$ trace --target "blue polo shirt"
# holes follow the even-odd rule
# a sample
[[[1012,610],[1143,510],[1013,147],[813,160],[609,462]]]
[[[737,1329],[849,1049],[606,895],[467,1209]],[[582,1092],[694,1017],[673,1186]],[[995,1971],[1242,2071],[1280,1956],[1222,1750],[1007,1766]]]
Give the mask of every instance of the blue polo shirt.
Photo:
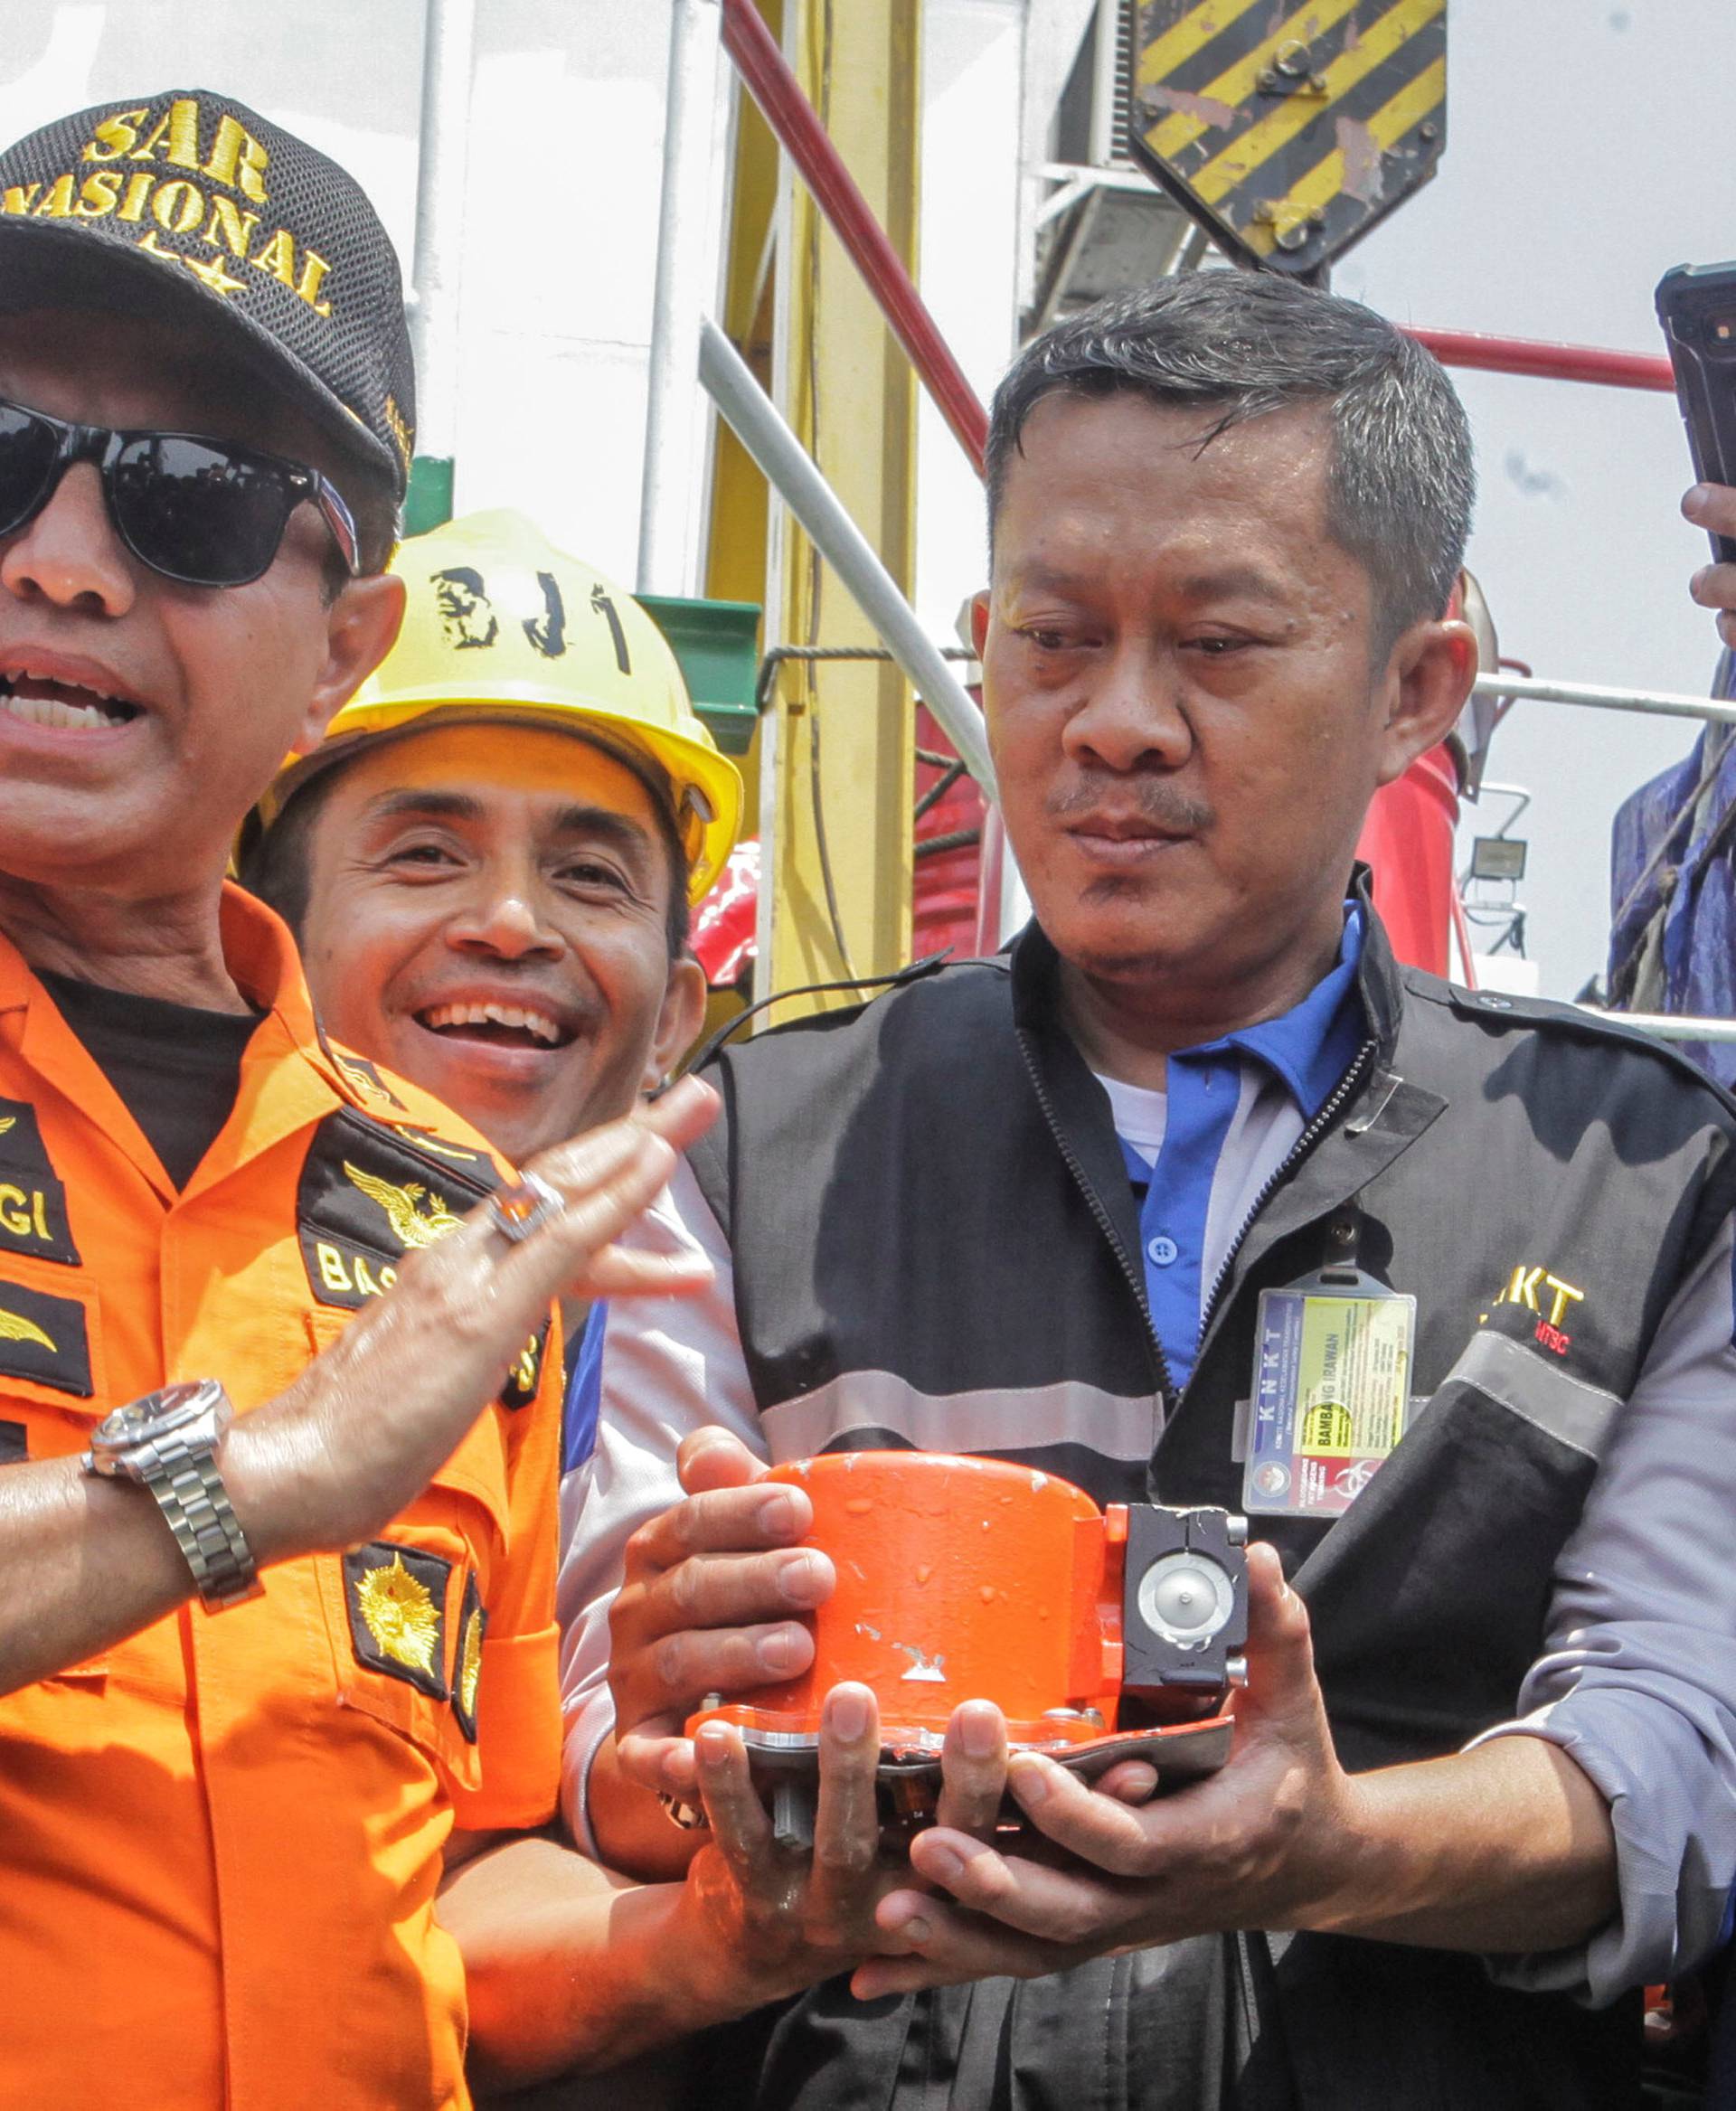
[[[1144,1276],[1152,1320],[1177,1388],[1184,1386],[1194,1366],[1205,1300],[1228,1245],[1241,1230],[1241,1219],[1224,1227],[1222,1203],[1239,1190],[1245,1202],[1278,1165],[1346,1073],[1368,1030],[1356,981],[1363,935],[1361,908],[1348,903],[1338,963],[1297,1005],[1276,1018],[1169,1056],[1165,1091],[1140,1090],[1104,1078],[1139,1209]],[[1281,1107],[1271,1105],[1273,1087],[1284,1095]]]

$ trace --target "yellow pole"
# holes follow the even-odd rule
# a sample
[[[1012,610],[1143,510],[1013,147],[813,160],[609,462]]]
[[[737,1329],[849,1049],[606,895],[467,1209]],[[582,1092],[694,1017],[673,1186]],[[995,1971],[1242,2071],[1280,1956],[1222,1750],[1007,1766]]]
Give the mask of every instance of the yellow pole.
[[[735,127],[722,313],[717,318],[763,386],[770,388],[776,243],[780,204],[780,148],[751,98],[738,83],[735,90]],[[714,598],[764,602],[768,560],[768,485],[725,420],[717,419],[712,471],[705,593]],[[774,32],[779,28],[783,0],[760,0],[760,11]]]
[[[776,233],[779,212],[780,148],[750,95],[736,84],[735,127],[726,222],[726,266],[719,321],[763,386],[770,388]],[[704,592],[713,599],[763,603],[768,574],[769,484],[724,419],[714,419]],[[749,830],[760,806],[760,764],[767,744],[757,732],[748,755],[738,759],[744,777]],[[704,1041],[742,1007],[743,998],[733,991],[711,994],[699,1040]],[[780,26],[782,0],[758,0],[761,12],[775,33]],[[753,978],[757,994],[765,994],[770,985],[762,969]]]
[[[914,707],[904,679],[883,663],[786,663],[760,733],[760,826],[767,854],[761,881],[759,991],[893,971],[910,957]],[[779,408],[906,595],[913,585],[916,380],[856,270],[788,166],[782,169],[776,264],[772,386]],[[920,0],[784,0],[783,50],[852,173],[906,264],[914,269],[917,229]],[[869,624],[775,500],[767,566],[767,641],[833,647],[877,646]]]

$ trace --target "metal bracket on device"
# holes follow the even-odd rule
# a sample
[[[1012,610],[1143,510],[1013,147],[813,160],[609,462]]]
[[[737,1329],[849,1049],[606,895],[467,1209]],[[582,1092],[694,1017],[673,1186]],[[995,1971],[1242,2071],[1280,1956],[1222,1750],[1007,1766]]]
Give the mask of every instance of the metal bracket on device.
[[[1122,1690],[1144,1696],[1178,1688],[1196,1692],[1215,1692],[1245,1682],[1248,1611],[1245,1557],[1246,1519],[1215,1509],[1183,1511],[1139,1504],[1128,1506],[1122,1625],[1124,1652]]]

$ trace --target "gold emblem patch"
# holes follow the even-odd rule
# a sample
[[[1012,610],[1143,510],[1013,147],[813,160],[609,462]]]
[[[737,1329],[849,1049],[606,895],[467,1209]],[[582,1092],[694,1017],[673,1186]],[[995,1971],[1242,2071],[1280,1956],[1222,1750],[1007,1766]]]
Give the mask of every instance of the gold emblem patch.
[[[25,1380],[85,1399],[93,1396],[87,1312],[80,1300],[57,1297],[16,1282],[0,1282],[0,1374]],[[0,1185],[0,1230],[5,1222],[5,1188]]]
[[[542,1378],[550,1330],[546,1324],[532,1337],[511,1367],[499,1396],[502,1405],[511,1410],[522,1409],[534,1400]]]
[[[410,1140],[417,1149],[433,1153],[443,1158],[486,1174],[492,1174],[493,1167],[482,1154],[467,1148],[449,1145],[422,1130],[416,1130]]]
[[[435,1670],[434,1653],[439,1638],[439,1619],[428,1587],[404,1569],[401,1555],[388,1568],[373,1569],[358,1582],[356,1592],[357,1609],[381,1653],[406,1667],[431,1673]]]
[[[319,1303],[356,1309],[390,1288],[407,1252],[429,1247],[458,1228],[467,1211],[487,1194],[497,1181],[493,1163],[477,1153],[474,1169],[422,1154],[420,1137],[405,1137],[358,1111],[344,1107],[324,1119],[307,1154],[297,1195],[297,1234],[310,1289]],[[6,1196],[0,1186],[0,1249],[5,1245]],[[0,1142],[0,1181],[5,1177],[6,1162],[4,1144]]]
[[[58,1344],[41,1328],[26,1318],[7,1311],[0,1310],[0,1339],[36,1343],[54,1353],[58,1353]]]
[[[462,1220],[450,1210],[443,1198],[425,1188],[422,1183],[410,1183],[401,1186],[368,1173],[345,1160],[343,1169],[348,1180],[382,1211],[395,1237],[406,1250],[429,1247],[459,1228]],[[422,1198],[427,1195],[427,1214],[422,1214]]]
[[[467,1578],[461,1612],[458,1658],[452,1695],[453,1711],[466,1738],[474,1744],[476,1738],[476,1709],[487,1617],[474,1574]]]
[[[384,1083],[375,1067],[366,1060],[342,1050],[329,1041],[322,1041],[323,1046],[339,1077],[363,1102],[374,1101],[402,1111],[402,1102]]]
[[[344,1556],[345,1590],[353,1642],[358,1661],[370,1667],[406,1681],[437,1699],[446,1700],[446,1607],[452,1564],[441,1557],[389,1541],[375,1541]]]
[[[463,1640],[459,1681],[459,1692],[466,1711],[474,1716],[481,1666],[481,1616],[478,1608],[467,1621]]]

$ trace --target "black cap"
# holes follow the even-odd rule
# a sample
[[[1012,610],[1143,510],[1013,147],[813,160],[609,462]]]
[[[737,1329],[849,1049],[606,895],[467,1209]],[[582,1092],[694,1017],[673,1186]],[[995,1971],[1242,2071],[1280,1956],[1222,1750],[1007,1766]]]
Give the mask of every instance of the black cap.
[[[414,443],[414,378],[398,261],[391,241],[361,186],[338,165],[231,98],[190,88],[114,101],[56,121],[0,153],[0,305],[14,311],[65,298],[80,305],[201,317],[207,325],[232,331],[237,350],[343,446],[387,474],[402,497]]]

